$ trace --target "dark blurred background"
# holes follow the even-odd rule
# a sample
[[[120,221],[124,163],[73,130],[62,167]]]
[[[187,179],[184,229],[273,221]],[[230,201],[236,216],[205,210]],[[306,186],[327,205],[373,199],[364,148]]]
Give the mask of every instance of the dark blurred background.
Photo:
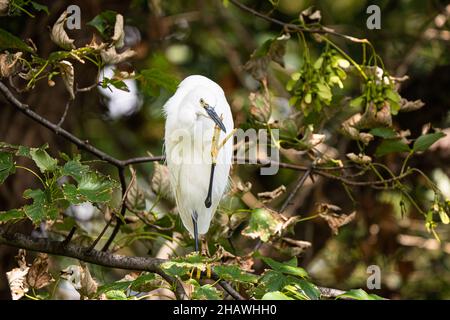
[[[112,1],[39,1],[48,6],[50,14],[38,13],[35,19],[1,17],[0,26],[25,39],[32,38],[40,55],[45,57],[56,48],[49,38],[48,29],[68,5],[77,4],[81,7],[82,30],[68,32],[78,46],[89,42],[93,30],[84,24],[106,8],[123,14],[129,33],[138,39],[133,46],[138,55],[129,62],[137,69],[155,67],[173,74],[179,79],[191,74],[202,74],[218,82],[224,89],[233,111],[236,127],[247,121],[248,93],[257,89],[258,84],[242,67],[255,49],[267,39],[280,34],[281,28],[239,10],[230,3],[225,8],[220,0],[168,1],[152,0]],[[400,196],[397,192],[356,187],[353,191],[358,213],[356,221],[341,229],[338,236],[333,236],[325,222],[318,220],[297,224],[293,238],[312,242],[312,246],[300,258],[300,264],[308,270],[317,284],[343,289],[365,287],[367,265],[376,264],[382,269],[382,287],[374,292],[387,298],[450,299],[450,238],[448,226],[438,227],[442,243],[438,243],[425,229],[422,217],[411,209],[402,217],[398,203]],[[383,60],[388,71],[395,76],[409,75],[409,80],[403,83],[400,92],[403,97],[410,99],[422,99],[427,106],[418,111],[401,115],[394,120],[396,128],[409,129],[417,137],[425,124],[430,123],[435,127],[450,130],[450,55],[449,6],[447,1],[423,1],[419,0],[377,1],[381,9],[381,30],[368,30],[366,26],[366,8],[372,1],[352,0],[325,0],[321,1],[279,0],[275,11],[269,1],[244,1],[248,6],[287,22],[297,18],[301,11],[312,5],[321,10],[323,24],[346,34],[370,40]],[[114,105],[101,93],[80,93],[69,111],[64,127],[118,158],[126,158],[144,155],[148,151],[155,155],[162,154],[164,120],[161,108],[171,93],[163,90],[156,96],[138,89],[133,97],[125,97]],[[49,143],[50,150],[75,151],[66,142],[31,121],[0,100],[0,141],[31,146]],[[347,213],[355,206],[338,182],[319,179],[314,182],[308,181],[297,197],[288,214],[308,215],[318,202],[336,203]],[[432,151],[412,159],[411,163],[431,176],[446,196],[450,199],[450,134],[433,147]],[[67,94],[61,82],[51,89],[44,80],[31,92],[22,94],[22,99],[51,121],[57,122],[64,111]],[[260,177],[257,168],[243,166],[234,169],[233,174],[243,181],[251,181],[253,193],[270,190],[283,184],[290,188],[299,173],[283,169],[275,177]],[[24,189],[38,185],[32,176],[22,170],[0,187],[0,211],[23,205],[22,193]],[[0,298],[10,297],[4,273],[15,265],[14,256],[18,250],[0,245]],[[285,59],[286,70],[293,71],[301,64],[301,49],[295,40],[288,43]],[[78,64],[75,71],[76,81],[80,88],[94,83],[96,68]],[[338,38],[334,40],[352,57],[359,61],[362,47]],[[345,155],[353,146],[337,135],[327,142]],[[147,164],[136,167],[143,179],[149,180],[154,166]],[[398,155],[385,159],[390,168],[402,163]],[[414,191],[426,202],[429,196],[423,187]],[[276,70],[270,74],[284,83],[287,77]],[[358,93],[359,85],[345,87],[348,94]],[[408,180],[411,186],[421,185],[418,177]],[[31,233],[32,226],[26,224],[16,227]],[[312,53],[317,55],[319,48],[310,41]],[[113,170],[105,166],[102,170],[115,174]],[[265,254],[275,254],[263,246]],[[282,90],[273,89],[282,98]],[[274,202],[274,208],[282,202]]]

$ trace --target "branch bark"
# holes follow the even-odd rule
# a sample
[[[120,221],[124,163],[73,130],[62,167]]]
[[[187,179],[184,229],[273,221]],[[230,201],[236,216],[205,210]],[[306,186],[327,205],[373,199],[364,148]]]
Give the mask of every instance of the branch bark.
[[[281,26],[287,31],[303,32],[308,33],[324,34],[328,34],[344,38],[351,41],[362,42],[367,42],[367,40],[349,36],[335,31],[329,28],[324,27],[316,28],[311,28],[301,27],[295,24],[289,23],[284,22],[271,17],[267,15],[261,13],[247,6],[236,0],[229,0],[231,3],[241,10],[249,13],[257,17],[267,21]]]
[[[108,154],[93,146],[86,140],[82,140],[71,133],[36,113],[27,105],[18,100],[4,83],[0,82],[0,90],[8,101],[12,105],[21,112],[33,120],[74,144],[78,147],[90,153],[98,158],[107,162],[119,168],[125,167],[131,164],[141,162],[141,158],[135,158],[124,160],[120,160]],[[146,162],[161,161],[162,157],[146,157]]]
[[[156,273],[175,286],[175,292],[177,299],[184,300],[188,299],[180,280],[166,274],[161,268],[161,264],[167,261],[166,259],[161,259],[150,257],[134,257],[121,255],[97,250],[62,241],[57,241],[41,238],[35,238],[19,233],[8,233],[6,228],[0,226],[0,245],[6,245],[31,251],[40,252],[54,255],[74,258],[84,262],[90,263],[106,267],[137,271],[146,271]],[[219,285],[235,299],[240,300],[245,300],[228,282],[221,280],[213,271],[212,279],[219,281]],[[333,298],[345,292],[337,289],[322,287],[318,287],[323,297]]]

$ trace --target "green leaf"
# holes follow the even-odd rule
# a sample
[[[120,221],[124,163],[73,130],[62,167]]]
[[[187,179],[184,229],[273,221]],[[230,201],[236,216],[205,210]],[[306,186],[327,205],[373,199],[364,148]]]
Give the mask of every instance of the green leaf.
[[[438,212],[442,223],[444,224],[448,224],[450,223],[450,219],[446,212],[441,208]]]
[[[129,289],[132,284],[132,281],[117,281],[112,283],[103,285],[98,288],[96,295],[100,295],[103,293],[105,293],[113,291],[118,291],[123,292]]]
[[[262,300],[295,300],[287,296],[283,293],[279,291],[275,291],[273,292],[269,292],[265,294],[264,295],[261,299]]]
[[[285,286],[289,284],[289,278],[284,275],[281,272],[272,270],[267,270],[261,277],[258,283],[258,286],[254,289],[255,297],[261,297],[268,292],[281,291]]]
[[[93,27],[100,33],[101,36],[105,38],[109,38],[112,34],[113,30],[113,27],[115,23],[117,13],[111,10],[107,10],[102,12],[86,24]]]
[[[23,210],[19,209],[11,209],[13,210],[5,211],[0,211],[0,224],[5,222],[19,220],[26,217],[26,216]]]
[[[117,187],[117,183],[114,181],[104,176],[94,172],[88,172],[78,178],[80,178],[77,186],[71,184],[67,184],[63,186],[63,193],[67,200],[74,204],[78,204],[87,201],[96,203],[107,202],[111,201],[113,189]]]
[[[264,209],[259,208],[253,210],[250,219],[249,224],[242,232],[243,235],[248,236],[252,238],[260,238],[262,242],[267,242],[272,234],[276,232],[278,224],[277,220],[274,217],[269,211]]]
[[[368,293],[361,289],[352,289],[338,296],[337,298],[341,299],[346,298],[346,299],[363,300],[384,300],[383,298],[375,294],[368,294]]]
[[[215,273],[221,278],[227,281],[232,281],[246,283],[256,283],[258,280],[258,276],[244,271],[238,266],[234,265],[218,265],[214,267],[214,269]]]
[[[442,132],[437,132],[433,133],[420,136],[414,143],[413,148],[415,152],[425,151],[430,147],[438,140],[446,136],[447,135]]]
[[[2,184],[11,173],[12,175],[15,171],[15,167],[13,158],[12,154],[5,152],[0,152],[0,184]]]
[[[142,292],[148,292],[161,286],[160,278],[159,280],[154,273],[144,273],[137,278],[131,282],[131,289],[135,291]]]
[[[379,128],[374,128],[369,131],[369,133],[375,136],[380,137],[385,139],[389,139],[396,138],[397,136],[397,134],[395,130],[391,128],[387,127],[377,127]]]
[[[401,140],[397,139],[398,140],[384,140],[377,148],[375,154],[378,157],[380,157],[390,153],[397,152],[409,152],[411,151],[409,146]]]
[[[5,30],[0,28],[0,50],[13,49],[20,50],[18,51],[34,52],[34,50],[24,42],[22,40]]]
[[[17,156],[21,156],[31,158],[30,151],[32,150],[28,147],[24,146],[19,146],[17,151],[16,154]]]
[[[142,86],[143,91],[147,93],[148,95],[155,96],[159,94],[159,88],[161,87],[165,89],[170,93],[175,92],[180,81],[170,73],[156,68],[149,68],[151,69],[142,70],[140,74],[141,76],[140,78]]]
[[[365,98],[364,96],[359,96],[359,97],[352,99],[350,103],[350,107],[354,107],[354,108],[362,106],[363,102],[364,102]]]
[[[318,89],[317,94],[321,99],[327,101],[325,102],[330,102],[332,98],[332,95],[331,90],[329,86],[321,83],[317,83],[316,85],[317,91]]]
[[[52,230],[63,231],[70,231],[75,225],[76,227],[76,220],[72,217],[65,216],[64,219],[53,224],[52,229]]]
[[[40,4],[34,1],[31,1],[31,4],[35,10],[39,12],[40,11],[44,11],[48,16],[49,14],[48,7],[45,5]]]
[[[197,253],[193,253],[185,257],[174,258],[170,261],[165,262],[161,264],[161,268],[165,270],[167,274],[174,276],[180,276],[188,274],[192,269],[196,268],[200,270],[206,270],[207,259]]]
[[[259,47],[251,54],[252,58],[262,58],[268,55],[270,48],[275,39],[268,39]]]
[[[210,284],[205,284],[207,285],[199,286],[195,286],[194,284],[194,290],[192,294],[192,298],[195,300],[222,300],[222,293],[212,285]]]
[[[70,176],[74,178],[77,182],[80,182],[83,176],[84,176],[88,173],[90,169],[89,166],[81,164],[79,154],[72,159],[66,162],[63,167],[61,173],[64,176]]]
[[[398,93],[391,89],[387,89],[385,95],[386,93],[386,97],[393,102],[398,103],[399,103],[401,99]]]
[[[117,79],[111,79],[104,77],[100,85],[101,85],[101,87],[105,89],[109,86],[111,85],[116,88],[123,91],[129,92],[129,89],[123,80]]]
[[[291,287],[295,288],[295,292],[296,296],[298,295],[300,299],[307,300],[318,300],[320,297],[321,293],[319,289],[313,284],[303,279],[298,279],[294,285]]]
[[[32,222],[36,225],[43,221],[47,219],[54,220],[57,218],[59,212],[55,204],[48,200],[46,193],[43,190],[37,189],[36,190],[26,189],[23,195],[25,199],[33,199],[33,203],[30,205],[26,205],[23,209],[26,215],[30,218]]]
[[[106,297],[110,300],[127,300],[127,297],[123,291],[117,290],[112,290],[105,293]]]
[[[57,163],[58,163],[57,159],[53,158],[46,152],[44,148],[31,148],[30,151],[30,155],[33,160],[39,168],[42,173],[55,171],[57,168]]]
[[[292,275],[304,278],[308,276],[307,272],[302,268],[301,267],[297,267],[297,258],[295,257],[289,261],[287,262],[281,263],[267,257],[262,257],[262,260],[274,270],[276,271],[283,272],[281,273]]]

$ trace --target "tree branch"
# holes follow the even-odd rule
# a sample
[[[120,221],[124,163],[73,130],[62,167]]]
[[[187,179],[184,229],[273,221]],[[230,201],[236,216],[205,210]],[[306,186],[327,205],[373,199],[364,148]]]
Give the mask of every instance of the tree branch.
[[[0,82],[0,90],[3,94],[8,102],[24,114],[33,120],[74,144],[78,147],[92,154],[98,158],[107,162],[119,168],[122,168],[131,164],[142,162],[140,158],[136,158],[124,160],[120,160],[108,154],[93,146],[86,140],[84,141],[62,128],[36,113],[27,105],[18,100],[4,83]],[[146,162],[157,161],[161,161],[161,157],[146,157]]]
[[[18,233],[7,233],[4,229],[0,227],[0,244],[2,244],[33,251],[74,258],[86,262],[107,267],[129,270],[144,271],[155,272],[175,286],[177,298],[183,300],[187,297],[180,281],[166,274],[159,266],[167,260],[149,257],[131,257],[99,251],[85,247],[79,246],[71,243],[67,243],[40,238],[34,238]]]
[[[335,31],[329,28],[324,27],[316,28],[311,28],[301,27],[295,24],[289,23],[284,22],[271,17],[267,15],[261,13],[243,4],[236,0],[229,0],[231,3],[243,11],[245,11],[257,17],[267,21],[281,26],[288,31],[290,30],[298,32],[312,33],[321,34],[329,34],[347,39],[348,40],[359,42],[367,42],[367,39],[361,39],[345,35]]]
[[[29,106],[20,102],[2,82],[0,82],[0,90],[11,104],[23,113],[35,121],[54,132],[56,134],[60,135],[80,148],[109,163],[119,168],[123,168],[129,165],[133,164],[160,161],[164,161],[164,156],[143,157],[139,157],[122,160],[113,157],[91,145],[90,145],[88,141],[84,141],[41,116],[29,108]],[[320,167],[314,167],[312,173],[331,179],[337,180],[345,184],[355,186],[376,186],[394,182],[402,179],[411,174],[411,172],[407,172],[394,178],[375,181],[357,181],[349,180],[344,177],[334,175],[325,171],[330,171],[329,168],[325,169],[321,169]],[[272,166],[277,165],[281,168],[285,168],[300,171],[307,171],[310,167],[270,160],[263,163],[258,161],[259,165],[267,166],[271,165]],[[242,159],[236,158],[234,160],[241,164]],[[231,0],[233,3],[237,1]],[[336,168],[338,171],[340,168]]]
[[[166,274],[159,266],[168,260],[150,257],[135,257],[127,256],[100,251],[81,246],[71,243],[66,243],[63,241],[57,241],[41,238],[35,238],[19,233],[8,233],[6,228],[0,226],[0,245],[5,245],[25,249],[31,251],[46,253],[53,255],[69,257],[85,262],[107,267],[126,270],[154,272],[158,274],[171,284],[175,286],[175,292],[177,299],[186,300],[187,296],[181,283],[180,280]],[[219,285],[233,297],[238,300],[245,300],[230,284],[220,278],[217,274],[213,272],[212,279],[219,280]],[[323,297],[330,298],[335,297],[345,292],[337,289],[322,287],[318,287]]]
[[[291,200],[292,202],[293,197],[297,194],[298,190],[302,187],[306,180],[311,174],[313,169],[313,168],[312,164],[304,173],[303,175],[299,177],[298,181],[295,186],[294,191],[290,192],[288,196],[282,205],[279,212],[282,214],[292,203]]]

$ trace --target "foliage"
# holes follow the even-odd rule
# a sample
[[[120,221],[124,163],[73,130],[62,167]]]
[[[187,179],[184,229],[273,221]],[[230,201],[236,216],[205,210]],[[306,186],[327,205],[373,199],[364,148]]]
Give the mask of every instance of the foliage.
[[[200,29],[197,38],[189,38],[190,53],[183,54],[183,39],[190,37],[182,26],[164,41],[170,45],[164,49],[152,46],[145,60],[138,45],[132,48],[126,44],[124,24],[130,20],[137,25],[141,15],[126,17],[107,9],[94,17],[83,28],[83,39],[93,39],[82,45],[66,32],[67,13],[62,11],[46,37],[54,43],[54,50],[45,56],[31,40],[23,41],[19,32],[0,29],[0,79],[10,81],[20,100],[24,91],[36,91],[45,79],[51,91],[59,81],[66,91],[68,103],[78,103],[83,90],[91,97],[95,88],[132,92],[127,81],[136,81],[140,95],[145,97],[144,110],[126,126],[125,121],[113,125],[125,132],[119,137],[89,116],[80,120],[82,130],[111,138],[100,142],[105,150],[115,150],[110,140],[120,140],[127,155],[146,151],[149,143],[159,151],[162,129],[160,108],[164,100],[176,90],[183,69],[218,75],[225,69],[233,69],[234,76],[223,77],[225,85],[240,81],[239,89],[228,96],[241,128],[267,129],[271,134],[269,143],[277,148],[286,163],[285,168],[306,172],[315,186],[318,177],[338,182],[334,192],[318,192],[316,196],[327,201],[288,212],[278,199],[287,197],[285,184],[297,177],[282,170],[272,182],[237,171],[227,198],[219,209],[206,240],[205,254],[191,253],[192,240],[171,208],[175,205],[169,194],[168,169],[163,165],[155,163],[152,176],[146,168],[136,170],[125,162],[114,163],[104,157],[98,162],[76,151],[68,155],[46,145],[40,147],[0,143],[0,184],[8,184],[23,170],[39,183],[38,189],[31,182],[23,193],[24,205],[0,212],[0,228],[26,220],[31,221],[34,229],[61,241],[72,241],[79,245],[93,242],[99,234],[98,230],[87,227],[73,212],[81,206],[89,204],[102,220],[115,221],[117,231],[111,239],[114,251],[126,248],[126,254],[141,252],[143,247],[152,255],[170,250],[169,259],[161,262],[157,271],[126,274],[119,280],[115,277],[100,278],[94,268],[83,263],[49,271],[48,256],[39,254],[30,265],[25,262],[25,251],[17,257],[18,268],[12,269],[9,278],[14,298],[51,299],[58,281],[64,279],[70,282],[83,299],[135,300],[164,295],[173,300],[177,290],[168,277],[182,282],[189,298],[199,300],[220,300],[228,296],[219,281],[227,281],[243,298],[269,300],[315,300],[327,298],[303,255],[317,238],[299,239],[318,225],[329,225],[329,243],[337,243],[343,239],[349,243],[344,260],[354,258],[360,238],[376,237],[378,224],[373,212],[364,212],[359,203],[365,196],[361,189],[381,189],[378,200],[398,207],[401,217],[414,217],[432,241],[441,242],[442,226],[449,224],[450,201],[446,192],[415,159],[425,156],[447,136],[438,125],[429,125],[417,130],[402,127],[401,117],[408,112],[415,112],[424,105],[421,101],[408,101],[399,89],[403,79],[392,76],[374,45],[369,40],[339,33],[322,25],[320,11],[309,8],[295,13],[295,18],[281,28],[254,23],[258,36],[250,51],[245,53],[245,67],[236,56],[246,42],[233,34],[247,23],[227,0],[223,6],[215,9],[223,19],[231,14],[234,23],[222,28],[207,26]],[[19,19],[37,18],[30,12],[48,13],[47,7],[30,0],[11,0],[6,14],[11,17],[26,14]],[[381,296],[352,288],[334,299],[377,300]],[[95,85],[84,89],[77,86],[83,76],[77,70],[86,64],[96,70],[96,77],[88,80]],[[270,12],[282,13],[282,5],[277,0],[260,4]],[[106,65],[114,65],[114,76],[99,78]],[[162,5],[175,15],[177,3]],[[362,287],[364,280],[345,286],[353,288]],[[373,244],[369,242],[357,249],[364,251]],[[109,169],[115,166],[120,174],[116,177]],[[183,10],[194,9],[183,3]],[[357,219],[364,215],[366,224]],[[249,180],[257,180],[253,188]],[[175,50],[176,60],[169,49]],[[271,133],[279,129],[279,136]]]

